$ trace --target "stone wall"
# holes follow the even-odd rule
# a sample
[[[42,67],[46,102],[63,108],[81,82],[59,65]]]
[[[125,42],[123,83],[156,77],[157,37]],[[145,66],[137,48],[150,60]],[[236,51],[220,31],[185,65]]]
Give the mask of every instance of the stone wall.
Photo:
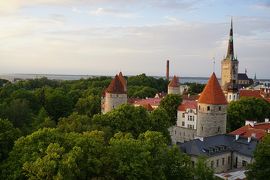
[[[175,144],[178,142],[180,142],[189,141],[194,139],[196,135],[196,131],[195,129],[181,128],[183,127],[173,126],[169,128],[170,135],[172,140],[172,143]]]
[[[180,95],[180,87],[168,87],[168,94],[176,94]]]
[[[106,93],[105,97],[104,112],[105,113],[106,113],[114,109],[123,104],[126,104],[127,102],[127,94],[118,94]]]
[[[215,135],[220,134],[224,134],[226,133],[227,109],[227,105],[215,105],[203,104],[199,103],[198,106],[198,110],[197,129],[197,136],[200,137],[206,137]]]

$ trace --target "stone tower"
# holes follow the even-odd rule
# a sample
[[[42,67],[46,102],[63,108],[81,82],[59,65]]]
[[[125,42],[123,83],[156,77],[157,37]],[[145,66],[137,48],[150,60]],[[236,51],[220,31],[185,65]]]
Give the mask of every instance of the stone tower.
[[[201,94],[199,99],[198,101],[197,134],[198,137],[206,137],[226,133],[226,129],[227,107],[227,102],[225,98],[224,94],[216,77],[215,73],[213,73],[208,82],[206,86]]]
[[[179,78],[175,76],[174,76],[170,83],[169,82],[168,89],[168,94],[180,94],[180,89]]]
[[[228,44],[228,48],[226,58],[222,60],[221,65],[221,85],[226,97],[227,97],[228,102],[235,100],[237,100],[239,96],[238,93],[238,83],[237,85],[238,79],[238,66],[239,62],[235,56],[234,55],[233,33],[233,28],[232,19],[231,21],[230,36]]]
[[[124,86],[121,81],[120,77],[117,74],[114,79],[113,79],[108,87],[105,92],[104,112],[105,113],[106,113],[114,109],[123,104],[126,104],[127,102],[127,91],[126,91]]]

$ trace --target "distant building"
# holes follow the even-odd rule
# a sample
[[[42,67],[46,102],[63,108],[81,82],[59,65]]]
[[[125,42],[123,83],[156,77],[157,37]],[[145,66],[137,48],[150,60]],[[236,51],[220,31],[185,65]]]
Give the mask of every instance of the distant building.
[[[168,94],[176,94],[180,95],[180,89],[179,78],[175,76],[173,78],[168,85]]]
[[[102,101],[102,112],[105,113],[109,112],[114,109],[123,104],[126,104],[127,102],[127,95],[126,86],[127,88],[126,82],[123,76],[122,75],[122,73],[119,74],[123,77],[120,77],[117,74],[111,82],[107,89],[105,90],[104,97]]]
[[[218,135],[192,140],[178,145],[180,149],[191,157],[193,164],[197,163],[199,157],[203,156],[207,158],[207,166],[213,168],[215,173],[226,172],[233,169],[238,169],[245,168],[246,166],[254,161],[253,154],[254,151],[258,142],[255,138],[249,137],[248,138],[226,134],[220,134]]]
[[[224,92],[228,102],[235,101],[239,99],[238,90],[238,68],[239,62],[235,56],[234,53],[233,34],[233,25],[231,20],[231,22],[230,35],[227,52],[226,58],[222,60],[221,65],[221,83],[222,89]]]
[[[246,121],[245,126],[242,127],[228,134],[236,135],[240,135],[239,136],[247,138],[250,137],[254,138],[258,140],[262,140],[267,134],[270,134],[270,124],[269,119],[265,119],[265,122],[258,123],[255,121]]]
[[[246,73],[238,73],[238,81],[237,81],[239,89],[246,88],[252,85],[253,84],[253,80],[249,78],[248,77]]]
[[[152,110],[153,110],[159,107],[160,103],[162,99],[163,98],[148,98],[146,99],[139,99],[134,101],[133,104],[135,106],[141,106],[146,107],[148,108],[145,108],[149,110],[151,105]]]

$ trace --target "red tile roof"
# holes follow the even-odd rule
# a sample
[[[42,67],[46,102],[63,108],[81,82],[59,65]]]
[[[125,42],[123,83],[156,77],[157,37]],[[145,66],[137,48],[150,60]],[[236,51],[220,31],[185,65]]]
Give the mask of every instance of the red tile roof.
[[[112,80],[110,84],[106,90],[106,93],[120,94],[124,94],[126,93],[124,87],[121,82],[118,75],[117,74],[113,80]]]
[[[178,111],[186,111],[188,109],[197,109],[197,101],[183,100],[182,104],[178,106]]]
[[[255,138],[259,140],[261,140],[267,133],[268,129],[270,129],[270,124],[269,122],[267,123],[260,123],[254,124],[254,127],[253,127],[250,125],[246,125],[230,133],[230,134],[235,135],[239,135],[245,137],[252,137],[250,136],[255,135]]]
[[[184,94],[186,95],[182,95],[182,99],[184,100],[188,100],[193,101],[198,100],[200,96],[198,95],[192,95]]]
[[[171,87],[179,87],[179,78],[175,76],[174,76],[172,80],[171,81],[168,86]]]
[[[261,95],[261,91],[259,90],[254,90],[250,89],[252,90],[240,90],[239,94],[240,98],[243,97],[252,97],[259,98],[263,98]]]
[[[215,73],[213,73],[210,78],[202,93],[201,93],[200,97],[198,101],[200,103],[208,104],[219,105],[223,105],[227,104],[227,102],[223,92],[217,79]]]
[[[160,102],[162,99],[163,98],[149,98],[147,99],[143,99],[135,101],[134,104],[139,105],[144,105],[149,104],[153,107],[154,106],[159,106]]]

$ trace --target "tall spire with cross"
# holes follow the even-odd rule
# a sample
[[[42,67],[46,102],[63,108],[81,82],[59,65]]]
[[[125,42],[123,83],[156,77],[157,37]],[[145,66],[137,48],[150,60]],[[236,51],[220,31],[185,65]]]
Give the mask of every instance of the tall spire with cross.
[[[233,37],[233,22],[231,17],[231,25],[230,32],[229,37],[230,35],[228,46],[227,54],[226,58],[232,60],[234,60],[234,52]]]

